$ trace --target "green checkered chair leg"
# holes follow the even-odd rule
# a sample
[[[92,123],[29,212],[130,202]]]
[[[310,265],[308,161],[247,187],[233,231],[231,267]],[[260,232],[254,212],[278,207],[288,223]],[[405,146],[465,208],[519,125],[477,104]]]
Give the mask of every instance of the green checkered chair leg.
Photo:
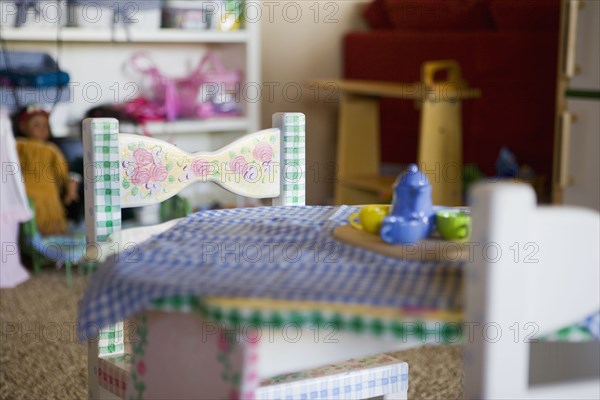
[[[86,242],[88,246],[96,246],[100,243],[105,242],[113,232],[120,230],[121,224],[120,183],[119,148],[119,124],[116,119],[86,119],[82,125],[84,130],[83,141],[85,161],[84,170],[84,181],[86,220]],[[124,351],[122,342],[123,334],[123,324],[121,323],[100,330],[99,337],[99,354],[104,355],[119,354]]]

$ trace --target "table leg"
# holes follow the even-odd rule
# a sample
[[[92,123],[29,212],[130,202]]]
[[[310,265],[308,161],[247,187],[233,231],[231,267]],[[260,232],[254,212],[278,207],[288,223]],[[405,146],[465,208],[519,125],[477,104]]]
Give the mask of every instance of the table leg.
[[[132,361],[130,379],[127,385],[127,398],[162,399],[223,399],[252,398],[255,390],[258,386],[258,374],[255,367],[257,363],[257,354],[252,343],[241,338],[235,330],[225,330],[222,325],[209,322],[194,314],[147,311],[136,317],[136,336],[132,344]]]

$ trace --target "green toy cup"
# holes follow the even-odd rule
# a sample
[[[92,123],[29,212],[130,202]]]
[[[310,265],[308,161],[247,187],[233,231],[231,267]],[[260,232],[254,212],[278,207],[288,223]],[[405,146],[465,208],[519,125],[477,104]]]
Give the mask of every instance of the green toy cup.
[[[444,210],[436,213],[436,222],[437,230],[443,239],[455,241],[468,239],[471,231],[471,216],[463,212],[456,210]]]

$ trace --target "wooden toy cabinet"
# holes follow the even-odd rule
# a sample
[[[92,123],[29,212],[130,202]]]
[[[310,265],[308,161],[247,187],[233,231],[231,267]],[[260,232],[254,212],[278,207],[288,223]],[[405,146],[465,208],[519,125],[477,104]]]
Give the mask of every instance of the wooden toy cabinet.
[[[600,144],[600,119],[598,111],[600,104],[600,3],[596,1],[563,0],[561,12],[560,51],[558,76],[554,164],[553,202],[587,207],[600,210],[600,190],[598,185],[600,166],[598,151]]]
[[[453,60],[425,62],[422,67],[422,81],[411,84],[354,80],[318,81],[311,83],[323,88],[335,85],[341,93],[339,117],[337,156],[338,173],[335,189],[335,204],[362,204],[381,203],[383,197],[390,193],[395,177],[380,175],[379,99],[383,97],[397,98],[421,102],[421,117],[418,162],[420,169],[427,173],[432,185],[434,204],[462,205],[462,133],[461,100],[478,98],[481,92],[462,81],[460,66]],[[435,75],[442,72],[447,72],[447,80],[435,81]]]

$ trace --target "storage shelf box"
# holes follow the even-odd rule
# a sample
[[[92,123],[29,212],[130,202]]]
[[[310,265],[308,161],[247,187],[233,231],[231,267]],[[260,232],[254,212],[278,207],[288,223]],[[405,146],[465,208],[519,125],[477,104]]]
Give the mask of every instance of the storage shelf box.
[[[47,30],[66,25],[68,20],[67,5],[67,0],[37,0],[36,2],[20,0],[0,0],[0,27],[19,27],[19,29],[43,29]]]
[[[205,7],[204,2],[176,1],[169,1],[164,4],[162,15],[162,26],[166,28],[205,30],[211,28],[211,15]]]
[[[122,26],[132,30],[155,30],[160,28],[161,22],[161,0],[155,0],[77,0],[69,5],[69,15],[72,24],[83,29],[110,29],[114,26]]]

